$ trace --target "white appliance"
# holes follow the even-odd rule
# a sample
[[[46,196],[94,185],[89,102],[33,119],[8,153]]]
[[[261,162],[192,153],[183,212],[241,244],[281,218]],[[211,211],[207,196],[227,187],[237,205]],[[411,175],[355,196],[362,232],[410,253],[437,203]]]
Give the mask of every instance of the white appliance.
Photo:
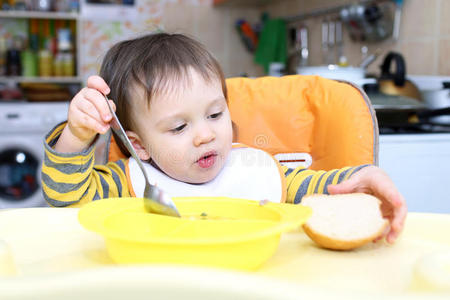
[[[379,161],[380,167],[386,171],[406,199],[409,211],[417,212],[450,213],[450,195],[448,191],[448,168],[450,164],[450,126],[425,125],[416,127],[412,126],[404,129],[388,130],[380,130]],[[418,87],[421,92],[429,90],[442,89],[442,82],[450,80],[450,76],[423,76],[413,75],[408,77]],[[383,132],[390,132],[384,135]]]
[[[417,212],[450,213],[450,195],[448,191],[449,180],[448,171],[450,164],[450,133],[424,133],[422,134],[402,134],[380,135],[379,154],[379,166],[388,174],[404,197],[407,203],[409,211]]]
[[[43,141],[45,136],[51,128],[67,118],[68,103],[36,103],[19,102],[15,103],[0,103],[0,209],[7,208],[47,206],[41,190],[41,167],[44,156]]]

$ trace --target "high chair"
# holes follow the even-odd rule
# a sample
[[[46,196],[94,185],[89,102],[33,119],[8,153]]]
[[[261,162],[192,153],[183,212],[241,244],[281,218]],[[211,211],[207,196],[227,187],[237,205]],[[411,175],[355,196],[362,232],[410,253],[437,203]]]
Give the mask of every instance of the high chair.
[[[315,170],[324,170],[364,164],[378,164],[378,126],[376,116],[370,101],[364,91],[348,82],[340,82],[323,78],[318,76],[295,75],[281,77],[239,78],[227,79],[228,100],[232,119],[236,128],[235,141],[254,147],[262,149],[278,158],[282,163],[297,162],[304,160],[312,159],[309,168]]]
[[[284,77],[232,78],[226,80],[230,113],[234,126],[234,141],[264,150],[273,155],[282,163],[294,167],[301,164],[314,170],[324,170],[364,164],[378,164],[378,126],[374,110],[367,95],[358,87],[346,82],[340,82],[316,76],[302,75],[293,75]],[[113,161],[123,157],[113,139],[110,145],[106,142],[106,149],[100,147],[99,151],[108,154],[108,160]]]

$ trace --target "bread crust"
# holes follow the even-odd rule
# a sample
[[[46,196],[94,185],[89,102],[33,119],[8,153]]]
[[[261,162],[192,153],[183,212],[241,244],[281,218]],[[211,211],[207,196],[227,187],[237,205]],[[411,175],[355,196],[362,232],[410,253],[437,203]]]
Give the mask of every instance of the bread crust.
[[[330,237],[319,233],[313,230],[307,223],[303,224],[303,228],[306,234],[316,243],[322,247],[327,249],[336,250],[351,250],[362,246],[373,240],[382,234],[388,225],[388,221],[386,219],[384,223],[376,234],[359,239],[347,240],[341,240]]]

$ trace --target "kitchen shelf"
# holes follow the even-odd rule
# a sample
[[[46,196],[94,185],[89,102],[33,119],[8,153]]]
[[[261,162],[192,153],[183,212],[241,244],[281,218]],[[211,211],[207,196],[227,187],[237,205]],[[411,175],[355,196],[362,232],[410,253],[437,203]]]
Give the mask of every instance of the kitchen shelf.
[[[75,63],[74,68],[75,76],[50,76],[46,77],[38,76],[29,77],[25,76],[0,76],[0,82],[9,86],[19,83],[29,83],[46,84],[50,83],[59,84],[82,84],[83,80],[81,76],[81,55],[79,50],[81,38],[81,12],[75,12],[43,11],[17,10],[0,10],[0,19],[9,20],[27,20],[27,21],[35,19],[42,20],[66,20],[74,23],[75,27],[72,38],[73,44]]]
[[[68,77],[70,76],[58,77],[54,76],[50,77],[33,77],[13,76],[0,76],[0,82],[7,83],[11,82],[14,83],[30,82],[33,83],[81,83],[82,81],[81,77]]]
[[[10,10],[6,11],[2,10],[0,13],[0,18],[19,18],[42,19],[55,19],[74,20],[78,19],[80,14],[77,12],[52,12],[30,11],[18,11]]]

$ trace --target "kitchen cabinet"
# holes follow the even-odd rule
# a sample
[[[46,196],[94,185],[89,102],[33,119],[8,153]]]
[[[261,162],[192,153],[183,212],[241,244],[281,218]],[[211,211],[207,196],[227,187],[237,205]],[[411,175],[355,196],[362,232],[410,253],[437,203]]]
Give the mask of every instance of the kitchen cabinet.
[[[408,206],[408,211],[421,212],[450,213],[449,171],[450,165],[450,133],[435,134],[404,134],[380,135],[379,154],[379,166],[387,172],[405,198]]]
[[[71,75],[61,76],[59,73],[58,76],[7,76],[2,74],[0,77],[0,83],[11,85],[24,82],[30,83],[64,83],[69,84],[74,83],[81,84],[80,69],[80,51],[78,51],[80,43],[80,16],[79,12],[58,12],[50,11],[46,12],[38,11],[26,11],[2,10],[0,13],[0,21],[9,19],[10,20],[25,20],[27,24],[26,27],[29,28],[31,20],[37,20],[37,22],[47,21],[50,22],[64,22],[70,24],[74,24],[74,26],[70,25],[72,28],[71,44],[72,44],[71,54],[73,57],[73,72],[68,73]],[[28,31],[24,35],[29,36]],[[56,31],[54,34],[57,35]],[[65,26],[70,26],[66,24]]]

